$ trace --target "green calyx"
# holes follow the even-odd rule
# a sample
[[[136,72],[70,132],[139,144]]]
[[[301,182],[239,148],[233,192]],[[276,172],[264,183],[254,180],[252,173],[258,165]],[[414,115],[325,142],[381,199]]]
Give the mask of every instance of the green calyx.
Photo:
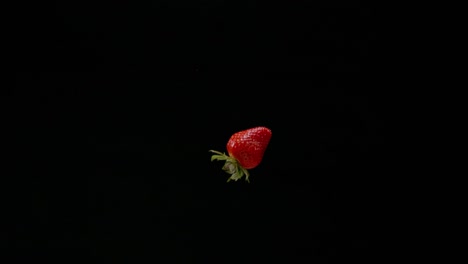
[[[245,180],[250,183],[248,170],[242,167],[235,158],[232,157],[218,151],[212,150],[209,151],[216,154],[211,157],[211,161],[217,160],[226,161],[222,169],[232,176],[229,177],[227,181],[228,182],[232,180],[236,181],[240,179],[245,175]]]

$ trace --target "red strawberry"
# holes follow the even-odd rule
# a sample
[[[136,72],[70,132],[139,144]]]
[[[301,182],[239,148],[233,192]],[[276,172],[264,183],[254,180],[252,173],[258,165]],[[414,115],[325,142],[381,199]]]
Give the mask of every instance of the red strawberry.
[[[264,153],[272,135],[271,130],[265,127],[256,127],[238,132],[232,135],[227,144],[227,149],[229,156],[217,151],[211,150],[209,151],[217,154],[212,156],[211,160],[226,160],[223,170],[232,175],[227,181],[234,180],[236,181],[244,175],[246,176],[246,181],[249,181],[249,176],[248,169],[252,169],[258,166],[262,160]]]

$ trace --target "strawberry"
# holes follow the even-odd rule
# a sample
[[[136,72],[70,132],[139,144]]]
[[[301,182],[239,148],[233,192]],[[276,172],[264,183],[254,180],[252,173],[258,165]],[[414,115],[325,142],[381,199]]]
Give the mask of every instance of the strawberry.
[[[233,134],[230,138],[227,144],[227,149],[229,156],[218,151],[211,150],[209,151],[216,154],[211,157],[211,161],[216,160],[222,160],[226,161],[223,167],[223,170],[232,175],[227,181],[234,180],[236,181],[245,175],[247,181],[249,182],[249,174],[248,169],[252,169],[258,166],[262,160],[265,151],[272,135],[271,130],[265,127],[260,126],[241,131]]]

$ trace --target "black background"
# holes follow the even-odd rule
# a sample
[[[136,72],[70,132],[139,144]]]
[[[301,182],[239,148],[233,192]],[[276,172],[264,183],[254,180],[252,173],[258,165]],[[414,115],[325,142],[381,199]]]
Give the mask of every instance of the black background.
[[[112,1],[103,2],[62,1],[31,5],[17,22],[16,86],[7,97],[19,141],[15,148],[22,189],[15,197],[14,234],[8,245],[19,260],[59,260],[86,263],[96,259],[105,263],[236,263],[277,261],[284,263],[376,263],[382,229],[378,213],[379,197],[386,177],[383,100],[376,80],[375,15],[371,6],[359,1],[272,1],[263,3],[256,1]],[[226,183],[227,175],[221,170],[222,162],[210,162],[210,149],[223,151],[231,133],[259,125],[271,128],[273,135],[262,164],[251,171],[251,184],[242,181]]]

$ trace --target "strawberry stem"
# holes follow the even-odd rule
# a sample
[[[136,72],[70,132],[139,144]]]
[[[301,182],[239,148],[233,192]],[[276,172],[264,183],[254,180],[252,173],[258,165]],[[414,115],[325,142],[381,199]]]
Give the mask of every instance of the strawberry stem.
[[[250,183],[249,178],[249,174],[248,170],[242,167],[235,158],[232,157],[218,151],[212,150],[209,151],[216,154],[217,155],[212,155],[211,160],[211,161],[218,160],[225,161],[225,163],[222,169],[232,176],[230,176],[227,181],[228,182],[232,180],[236,181],[240,179],[245,175],[245,180]]]

